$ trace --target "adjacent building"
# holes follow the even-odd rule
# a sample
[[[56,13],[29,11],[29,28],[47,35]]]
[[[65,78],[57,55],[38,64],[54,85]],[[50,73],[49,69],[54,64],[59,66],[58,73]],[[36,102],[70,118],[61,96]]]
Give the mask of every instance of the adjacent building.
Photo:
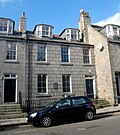
[[[82,21],[84,25],[81,25],[84,27],[81,27],[83,31],[84,30],[83,34],[84,42],[91,44],[94,44],[95,65],[96,69],[96,79],[98,91],[98,98],[102,98],[107,100],[108,101],[112,104],[117,104],[119,103],[120,93],[120,58],[119,60],[120,54],[120,26],[112,24],[107,24],[107,25],[102,27],[93,25],[90,22],[90,18],[88,13],[84,12],[84,10],[81,10],[81,18],[79,23],[79,25]]]

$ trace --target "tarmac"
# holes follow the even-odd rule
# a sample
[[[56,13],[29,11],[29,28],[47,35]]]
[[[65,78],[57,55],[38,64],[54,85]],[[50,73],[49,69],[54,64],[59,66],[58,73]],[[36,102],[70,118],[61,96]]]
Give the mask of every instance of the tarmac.
[[[26,124],[27,126],[28,122],[27,124],[27,119],[25,116],[24,118],[20,118],[8,119],[0,119],[0,129],[1,127],[10,126],[21,125],[25,125]],[[99,109],[96,110],[96,115],[102,115],[111,113],[120,112],[120,104],[117,106],[112,106]]]

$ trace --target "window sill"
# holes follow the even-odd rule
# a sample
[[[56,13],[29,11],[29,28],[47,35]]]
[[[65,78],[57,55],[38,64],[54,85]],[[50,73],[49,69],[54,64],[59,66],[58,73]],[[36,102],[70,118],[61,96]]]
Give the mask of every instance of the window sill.
[[[52,96],[47,93],[37,93],[37,97],[50,97]]]
[[[50,65],[50,62],[42,61],[37,61],[36,64],[45,65]]]
[[[88,64],[90,63],[86,64],[81,64],[84,66],[96,66],[93,64]]]
[[[63,62],[61,63],[60,64],[60,65],[67,66],[74,66],[72,65],[74,64],[70,63],[65,62],[67,63]]]
[[[63,97],[68,96],[72,96],[73,95],[72,92],[63,92]]]
[[[4,62],[4,63],[8,63],[19,64],[21,62],[17,61],[7,60],[5,61]]]

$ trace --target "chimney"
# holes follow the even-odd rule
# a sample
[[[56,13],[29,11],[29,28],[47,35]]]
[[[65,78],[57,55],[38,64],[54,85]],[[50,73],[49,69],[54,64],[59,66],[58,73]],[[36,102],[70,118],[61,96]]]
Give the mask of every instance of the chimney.
[[[80,12],[79,24],[80,36],[82,38],[83,42],[86,42],[87,44],[88,40],[88,34],[87,25],[91,25],[91,20],[89,14],[90,13],[85,12],[84,9],[81,9]]]
[[[23,12],[21,17],[20,20],[18,28],[18,31],[24,33],[26,32],[26,21],[25,12]]]

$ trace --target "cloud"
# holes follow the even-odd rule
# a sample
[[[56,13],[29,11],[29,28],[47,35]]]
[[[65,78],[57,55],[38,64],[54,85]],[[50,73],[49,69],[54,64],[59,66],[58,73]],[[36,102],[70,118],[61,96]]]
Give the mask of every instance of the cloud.
[[[0,4],[9,3],[7,2],[12,2],[14,0],[0,0]]]
[[[0,0],[0,5],[1,7],[5,7],[6,4],[9,3],[13,2],[13,0]]]
[[[107,18],[96,23],[95,24],[95,25],[102,26],[106,25],[107,24],[113,24],[120,25],[120,13],[118,12],[119,13],[115,13],[114,15]]]

